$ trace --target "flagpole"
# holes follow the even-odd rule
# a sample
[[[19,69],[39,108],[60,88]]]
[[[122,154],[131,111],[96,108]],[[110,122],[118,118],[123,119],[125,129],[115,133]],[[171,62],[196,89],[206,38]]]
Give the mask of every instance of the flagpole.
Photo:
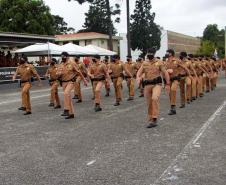
[[[131,43],[130,28],[130,7],[129,0],[126,0],[127,14],[127,44],[128,52],[128,56],[131,56]]]

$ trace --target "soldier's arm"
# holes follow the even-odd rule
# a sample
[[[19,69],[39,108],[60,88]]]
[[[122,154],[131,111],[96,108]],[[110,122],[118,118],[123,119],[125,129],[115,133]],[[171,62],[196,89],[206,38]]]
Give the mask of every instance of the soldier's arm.
[[[182,64],[180,62],[179,66],[185,70],[188,76],[191,76],[191,74],[188,68]]]
[[[129,70],[124,66],[126,65],[123,65],[123,69],[126,73],[126,74],[132,78],[133,77]]]
[[[12,78],[13,81],[15,81],[16,77],[18,74],[18,68],[17,68],[15,73],[14,74]]]
[[[73,67],[75,72],[77,72],[80,77],[81,75],[81,77],[83,81],[85,86],[87,86],[87,81],[83,75],[80,71],[76,66],[75,64]]]

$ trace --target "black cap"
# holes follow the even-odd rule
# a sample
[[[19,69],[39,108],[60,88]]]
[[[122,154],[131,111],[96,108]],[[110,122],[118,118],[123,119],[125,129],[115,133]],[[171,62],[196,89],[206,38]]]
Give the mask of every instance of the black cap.
[[[57,63],[57,60],[54,58],[52,58],[51,61],[55,63]]]
[[[105,56],[104,58],[105,60],[109,60],[109,56]]]
[[[102,58],[98,55],[94,55],[93,58],[98,59]]]
[[[151,54],[155,54],[156,52],[156,48],[153,47],[153,48],[148,49],[148,52],[146,53]]]
[[[180,52],[180,56],[185,57],[187,57],[188,56],[186,52]]]
[[[62,56],[68,57],[70,55],[66,52],[62,52],[61,55]]]
[[[127,58],[132,59],[132,57],[133,56],[130,55],[126,56]]]

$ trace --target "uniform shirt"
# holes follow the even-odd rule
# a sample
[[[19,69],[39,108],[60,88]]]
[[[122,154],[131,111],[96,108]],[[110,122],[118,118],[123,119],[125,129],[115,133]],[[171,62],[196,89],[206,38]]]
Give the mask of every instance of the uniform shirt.
[[[17,67],[16,74],[20,76],[22,82],[23,81],[27,81],[31,80],[32,77],[37,75],[37,71],[35,69],[33,65],[27,64],[23,64],[21,65],[20,65]]]
[[[76,68],[78,70],[76,63],[72,61],[67,61],[67,62],[60,64],[60,66],[58,68],[57,73],[59,73],[62,81],[69,81],[74,78],[74,77],[78,75],[77,70],[76,72]]]
[[[174,77],[178,76],[183,73],[184,73],[185,69],[181,66],[183,66],[182,62],[175,58],[172,58],[172,59],[165,62],[166,69],[172,69],[173,71],[174,72],[170,74],[171,79],[173,77]]]
[[[50,75],[50,79],[52,80],[56,80],[58,78],[57,75],[58,66],[56,64],[54,65],[50,65],[50,66],[47,71],[47,75],[48,73]]]
[[[114,63],[112,63],[110,64],[109,69],[112,71],[111,76],[112,77],[119,77],[123,75],[123,72],[125,68],[123,63],[119,61],[118,61]]]
[[[134,78],[136,76],[137,68],[136,63],[132,62],[126,62],[124,65],[124,66],[132,75]]]
[[[142,66],[143,68],[142,74],[143,72],[144,74],[144,79],[147,80],[152,80],[160,76],[163,71],[165,70],[164,63],[161,61],[154,59],[151,61],[147,61],[143,62]]]
[[[106,72],[107,70],[106,65],[100,62],[96,62],[98,63],[94,63],[90,66],[90,70],[89,68],[91,74],[95,76],[93,77],[96,78],[106,76]]]

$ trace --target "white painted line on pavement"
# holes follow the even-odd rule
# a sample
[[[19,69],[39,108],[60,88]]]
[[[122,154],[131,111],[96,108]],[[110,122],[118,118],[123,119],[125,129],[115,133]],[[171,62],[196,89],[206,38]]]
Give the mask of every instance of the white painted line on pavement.
[[[97,160],[93,160],[89,162],[88,161],[87,166],[89,166],[95,163],[96,161]]]
[[[188,143],[183,149],[176,157],[172,162],[161,175],[153,184],[149,184],[151,185],[155,185],[161,181],[164,177],[172,173],[170,173],[173,168],[176,164],[178,160],[183,158],[184,154],[186,154],[189,150],[190,149],[194,147],[197,147],[198,144],[201,144],[199,143],[197,143],[201,137],[205,132],[214,122],[216,119],[220,114],[223,109],[226,105],[226,99],[222,104],[216,111],[215,113],[211,115],[211,116],[204,124],[195,135]]]
[[[0,106],[3,105],[13,103],[19,102],[22,100],[20,98],[16,98],[18,99],[3,101],[4,102],[0,102]],[[35,96],[31,97],[31,102],[33,99],[37,99],[50,96],[50,93],[47,94],[38,96]],[[82,89],[83,90],[88,90],[92,88],[93,87],[89,87]],[[60,94],[62,93],[64,92],[60,92]],[[33,93],[32,91],[31,93]]]

